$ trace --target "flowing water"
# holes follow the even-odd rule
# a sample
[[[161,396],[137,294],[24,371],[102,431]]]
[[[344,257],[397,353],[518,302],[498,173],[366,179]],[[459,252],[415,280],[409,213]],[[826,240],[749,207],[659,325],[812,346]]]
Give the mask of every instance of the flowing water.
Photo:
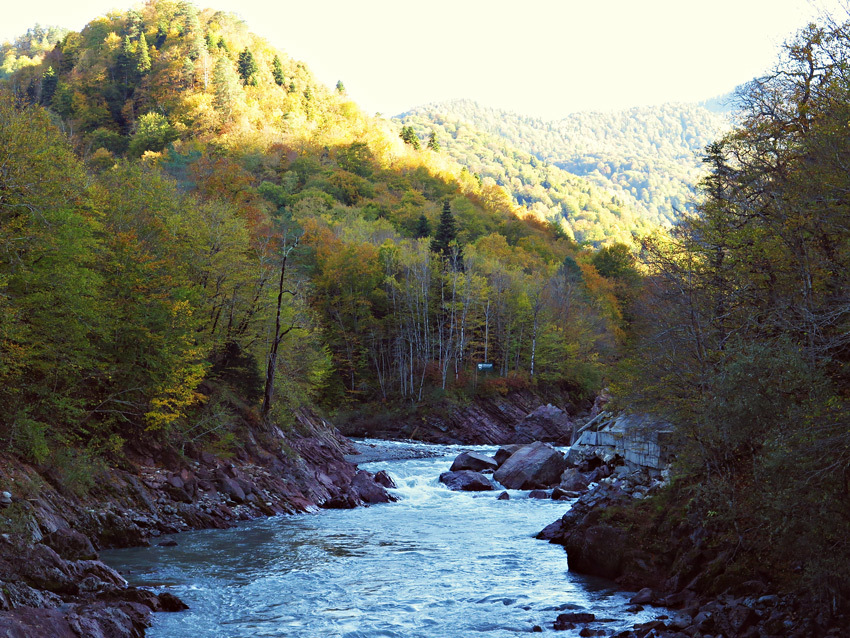
[[[252,521],[232,529],[189,532],[176,536],[178,547],[155,547],[103,552],[103,559],[124,574],[131,584],[174,592],[191,607],[186,612],[156,614],[150,638],[205,637],[404,638],[500,638],[531,632],[535,624],[549,632],[557,615],[566,611],[588,611],[609,621],[593,625],[611,631],[650,619],[652,612],[626,613],[627,596],[612,590],[609,583],[569,573],[564,549],[533,538],[536,533],[562,515],[570,503],[528,499],[525,491],[510,491],[511,500],[497,501],[497,492],[469,493],[451,492],[437,481],[439,474],[448,469],[459,448],[435,447],[443,456],[360,465],[371,472],[386,468],[398,485],[398,503]],[[559,636],[577,636],[578,632],[558,632]],[[463,447],[492,453],[495,449]]]

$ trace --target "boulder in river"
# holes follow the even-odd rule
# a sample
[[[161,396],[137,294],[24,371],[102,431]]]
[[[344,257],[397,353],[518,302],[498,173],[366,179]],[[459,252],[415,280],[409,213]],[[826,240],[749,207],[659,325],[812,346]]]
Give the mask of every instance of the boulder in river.
[[[512,455],[494,474],[494,479],[508,489],[532,489],[547,488],[558,484],[567,464],[563,454],[548,444],[540,442],[535,442],[521,448]]]
[[[367,471],[363,470],[359,470],[351,481],[351,491],[361,500],[367,504],[388,503],[396,499],[386,491],[385,487],[376,482],[374,475]]]
[[[389,474],[385,470],[381,470],[375,474],[374,477],[375,482],[382,486],[386,488],[398,488],[395,482]]]
[[[457,491],[487,491],[495,489],[492,483],[483,474],[469,470],[462,470],[458,471],[451,471],[442,473],[439,480],[446,485],[449,489]]]
[[[494,456],[494,458],[499,466],[500,466],[517,451],[527,444],[509,444],[503,446],[498,449]]]
[[[475,472],[494,471],[498,468],[498,463],[494,458],[477,452],[461,452],[455,459],[449,471],[471,470]]]
[[[589,483],[586,477],[579,472],[576,468],[567,468],[562,474],[560,478],[560,488],[563,490],[573,492],[582,492],[587,491]]]

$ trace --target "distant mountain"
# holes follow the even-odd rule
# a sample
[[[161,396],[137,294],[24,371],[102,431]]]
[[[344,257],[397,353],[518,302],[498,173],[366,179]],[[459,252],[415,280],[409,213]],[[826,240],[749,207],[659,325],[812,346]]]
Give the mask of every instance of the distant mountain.
[[[583,177],[621,210],[625,207],[634,210],[643,223],[667,225],[676,220],[678,213],[694,205],[694,188],[703,174],[700,155],[706,145],[720,136],[730,127],[728,112],[723,112],[719,98],[710,104],[666,104],[654,107],[639,107],[611,113],[595,112],[574,113],[560,120],[548,121],[481,106],[468,99],[422,106],[397,117],[403,123],[446,132],[457,143],[455,132],[461,124],[472,127],[577,176]],[[564,212],[567,223],[571,222],[570,212]],[[454,151],[459,157],[467,152]]]
[[[573,174],[518,148],[497,134],[489,133],[459,118],[432,113],[428,115],[414,113],[402,117],[403,126],[411,126],[419,138],[428,139],[432,133],[443,152],[483,181],[492,181],[506,190],[517,205],[523,206],[540,218],[559,222],[576,241],[595,244],[613,240],[630,243],[633,231],[644,233],[654,225],[607,189],[587,179]]]

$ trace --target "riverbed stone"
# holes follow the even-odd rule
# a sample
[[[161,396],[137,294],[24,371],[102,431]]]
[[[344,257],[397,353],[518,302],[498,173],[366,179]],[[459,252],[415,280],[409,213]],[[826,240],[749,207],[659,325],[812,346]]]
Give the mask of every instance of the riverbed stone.
[[[561,475],[567,467],[566,461],[563,454],[548,444],[541,442],[534,442],[516,451],[494,474],[494,479],[508,489],[538,489],[551,487],[559,483]]]
[[[487,477],[480,473],[467,470],[455,471],[445,472],[441,474],[439,480],[446,485],[449,489],[457,491],[487,491],[496,489]]]
[[[351,489],[359,499],[368,504],[387,503],[396,500],[386,490],[384,487],[376,482],[373,475],[369,471],[359,470],[352,480]]]
[[[489,456],[476,452],[463,452],[455,458],[449,471],[471,470],[476,472],[495,471],[499,466],[496,460]]]
[[[529,491],[528,498],[537,499],[544,499],[548,500],[550,498],[550,494],[545,490],[539,489]]]
[[[510,500],[510,496],[508,492],[506,491],[502,491],[497,498],[497,500]]]
[[[510,444],[502,446],[498,449],[494,456],[494,458],[499,466],[500,466],[517,451],[525,446],[527,444]]]
[[[386,470],[381,470],[375,474],[374,478],[375,482],[382,486],[386,488],[397,488],[397,485],[391,476],[387,472]]]

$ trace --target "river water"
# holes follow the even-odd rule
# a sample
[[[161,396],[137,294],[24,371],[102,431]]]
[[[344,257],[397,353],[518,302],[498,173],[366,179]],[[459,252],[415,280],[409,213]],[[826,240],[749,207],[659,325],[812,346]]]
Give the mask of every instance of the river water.
[[[150,638],[206,637],[369,638],[501,638],[531,632],[535,624],[550,632],[556,615],[568,611],[588,611],[608,621],[591,625],[613,631],[650,619],[652,612],[626,613],[627,596],[611,590],[610,583],[569,573],[564,549],[533,538],[536,533],[562,515],[570,503],[530,499],[524,491],[510,491],[510,501],[496,500],[498,492],[466,493],[449,491],[436,480],[462,448],[433,447],[442,456],[361,464],[369,471],[388,470],[398,485],[398,503],[252,521],[227,530],[187,532],[174,537],[179,545],[102,552],[103,560],[122,572],[131,584],[173,592],[191,607],[185,612],[156,614]],[[578,636],[577,631],[558,632],[558,636]],[[496,449],[463,447],[491,453]]]

